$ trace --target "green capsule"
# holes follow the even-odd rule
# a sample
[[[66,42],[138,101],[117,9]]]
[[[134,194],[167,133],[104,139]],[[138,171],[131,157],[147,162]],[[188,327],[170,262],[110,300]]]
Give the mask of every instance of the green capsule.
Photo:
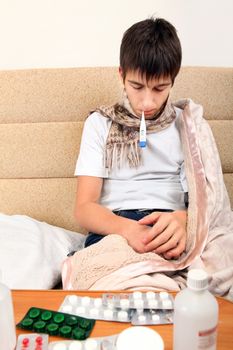
[[[29,313],[29,317],[34,319],[38,317],[40,314],[40,310],[35,308],[34,308],[30,310]]]
[[[84,319],[80,319],[79,322],[79,326],[82,328],[88,330],[86,329],[90,329],[91,323],[91,321],[87,319],[83,318]]]
[[[86,334],[84,330],[80,328],[76,327],[77,328],[73,329],[72,335],[74,339],[81,340],[86,339]]]
[[[34,323],[34,329],[41,332],[43,331],[46,325],[46,322],[42,321],[38,321]]]
[[[46,329],[50,335],[56,335],[58,334],[59,326],[57,324],[53,323],[50,323],[52,324],[47,325]]]
[[[41,319],[45,321],[47,321],[51,319],[52,317],[52,312],[48,311],[44,311],[41,315]]]
[[[59,324],[63,322],[65,318],[63,314],[61,313],[56,313],[53,317],[54,322]]]
[[[24,327],[28,329],[31,329],[33,324],[33,320],[29,318],[24,319],[21,323],[22,327],[24,328]]]
[[[66,324],[72,326],[78,325],[77,324],[78,322],[77,317],[73,316],[69,316],[71,317],[67,317],[66,320]]]
[[[59,330],[60,335],[65,337],[69,337],[71,333],[72,329],[70,326],[66,325],[64,326],[62,326]]]

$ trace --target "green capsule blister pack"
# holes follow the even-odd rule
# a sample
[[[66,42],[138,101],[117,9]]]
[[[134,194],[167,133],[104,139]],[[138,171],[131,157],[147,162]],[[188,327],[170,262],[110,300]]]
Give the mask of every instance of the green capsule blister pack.
[[[24,317],[16,326],[19,328],[28,330],[40,333],[45,333],[51,335],[58,336],[66,338],[80,340],[84,340],[89,337],[90,334],[95,323],[95,320],[73,315],[41,308],[32,307],[28,311]]]

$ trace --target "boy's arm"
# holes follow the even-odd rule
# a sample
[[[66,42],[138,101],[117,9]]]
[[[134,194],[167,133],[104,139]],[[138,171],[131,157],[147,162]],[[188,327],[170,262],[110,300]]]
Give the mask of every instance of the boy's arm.
[[[94,232],[98,234],[106,235],[111,234],[118,234],[126,238],[130,246],[136,251],[140,253],[145,252],[145,245],[142,241],[143,237],[148,233],[151,228],[145,225],[140,225],[137,221],[121,217],[116,215],[110,210],[99,204],[99,200],[101,193],[103,183],[103,179],[101,178],[89,176],[78,176],[77,194],[76,199],[75,216],[80,226],[84,227],[88,231]]]

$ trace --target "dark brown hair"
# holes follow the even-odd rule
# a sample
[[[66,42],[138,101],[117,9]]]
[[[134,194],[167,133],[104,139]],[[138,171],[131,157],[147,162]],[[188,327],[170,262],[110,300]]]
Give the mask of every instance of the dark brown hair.
[[[148,80],[155,77],[158,78],[162,76],[171,78],[173,83],[179,71],[181,65],[182,53],[181,45],[175,27],[170,23],[164,19],[160,18],[151,18],[138,22],[133,25],[124,33],[121,44],[120,51],[120,64],[123,74],[123,80],[125,78],[127,71],[139,71],[141,75],[145,75]]]

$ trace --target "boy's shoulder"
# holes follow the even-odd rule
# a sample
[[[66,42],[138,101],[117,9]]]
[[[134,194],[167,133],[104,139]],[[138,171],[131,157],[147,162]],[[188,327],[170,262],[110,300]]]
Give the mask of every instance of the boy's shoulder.
[[[110,119],[105,117],[97,110],[98,111],[93,110],[95,111],[89,112],[91,113],[87,116],[86,121],[93,122],[104,123],[108,120]]]
[[[111,120],[108,118],[104,117],[101,113],[97,111],[92,111],[88,116],[85,121],[85,127],[93,127],[97,129],[109,130],[111,124]]]

